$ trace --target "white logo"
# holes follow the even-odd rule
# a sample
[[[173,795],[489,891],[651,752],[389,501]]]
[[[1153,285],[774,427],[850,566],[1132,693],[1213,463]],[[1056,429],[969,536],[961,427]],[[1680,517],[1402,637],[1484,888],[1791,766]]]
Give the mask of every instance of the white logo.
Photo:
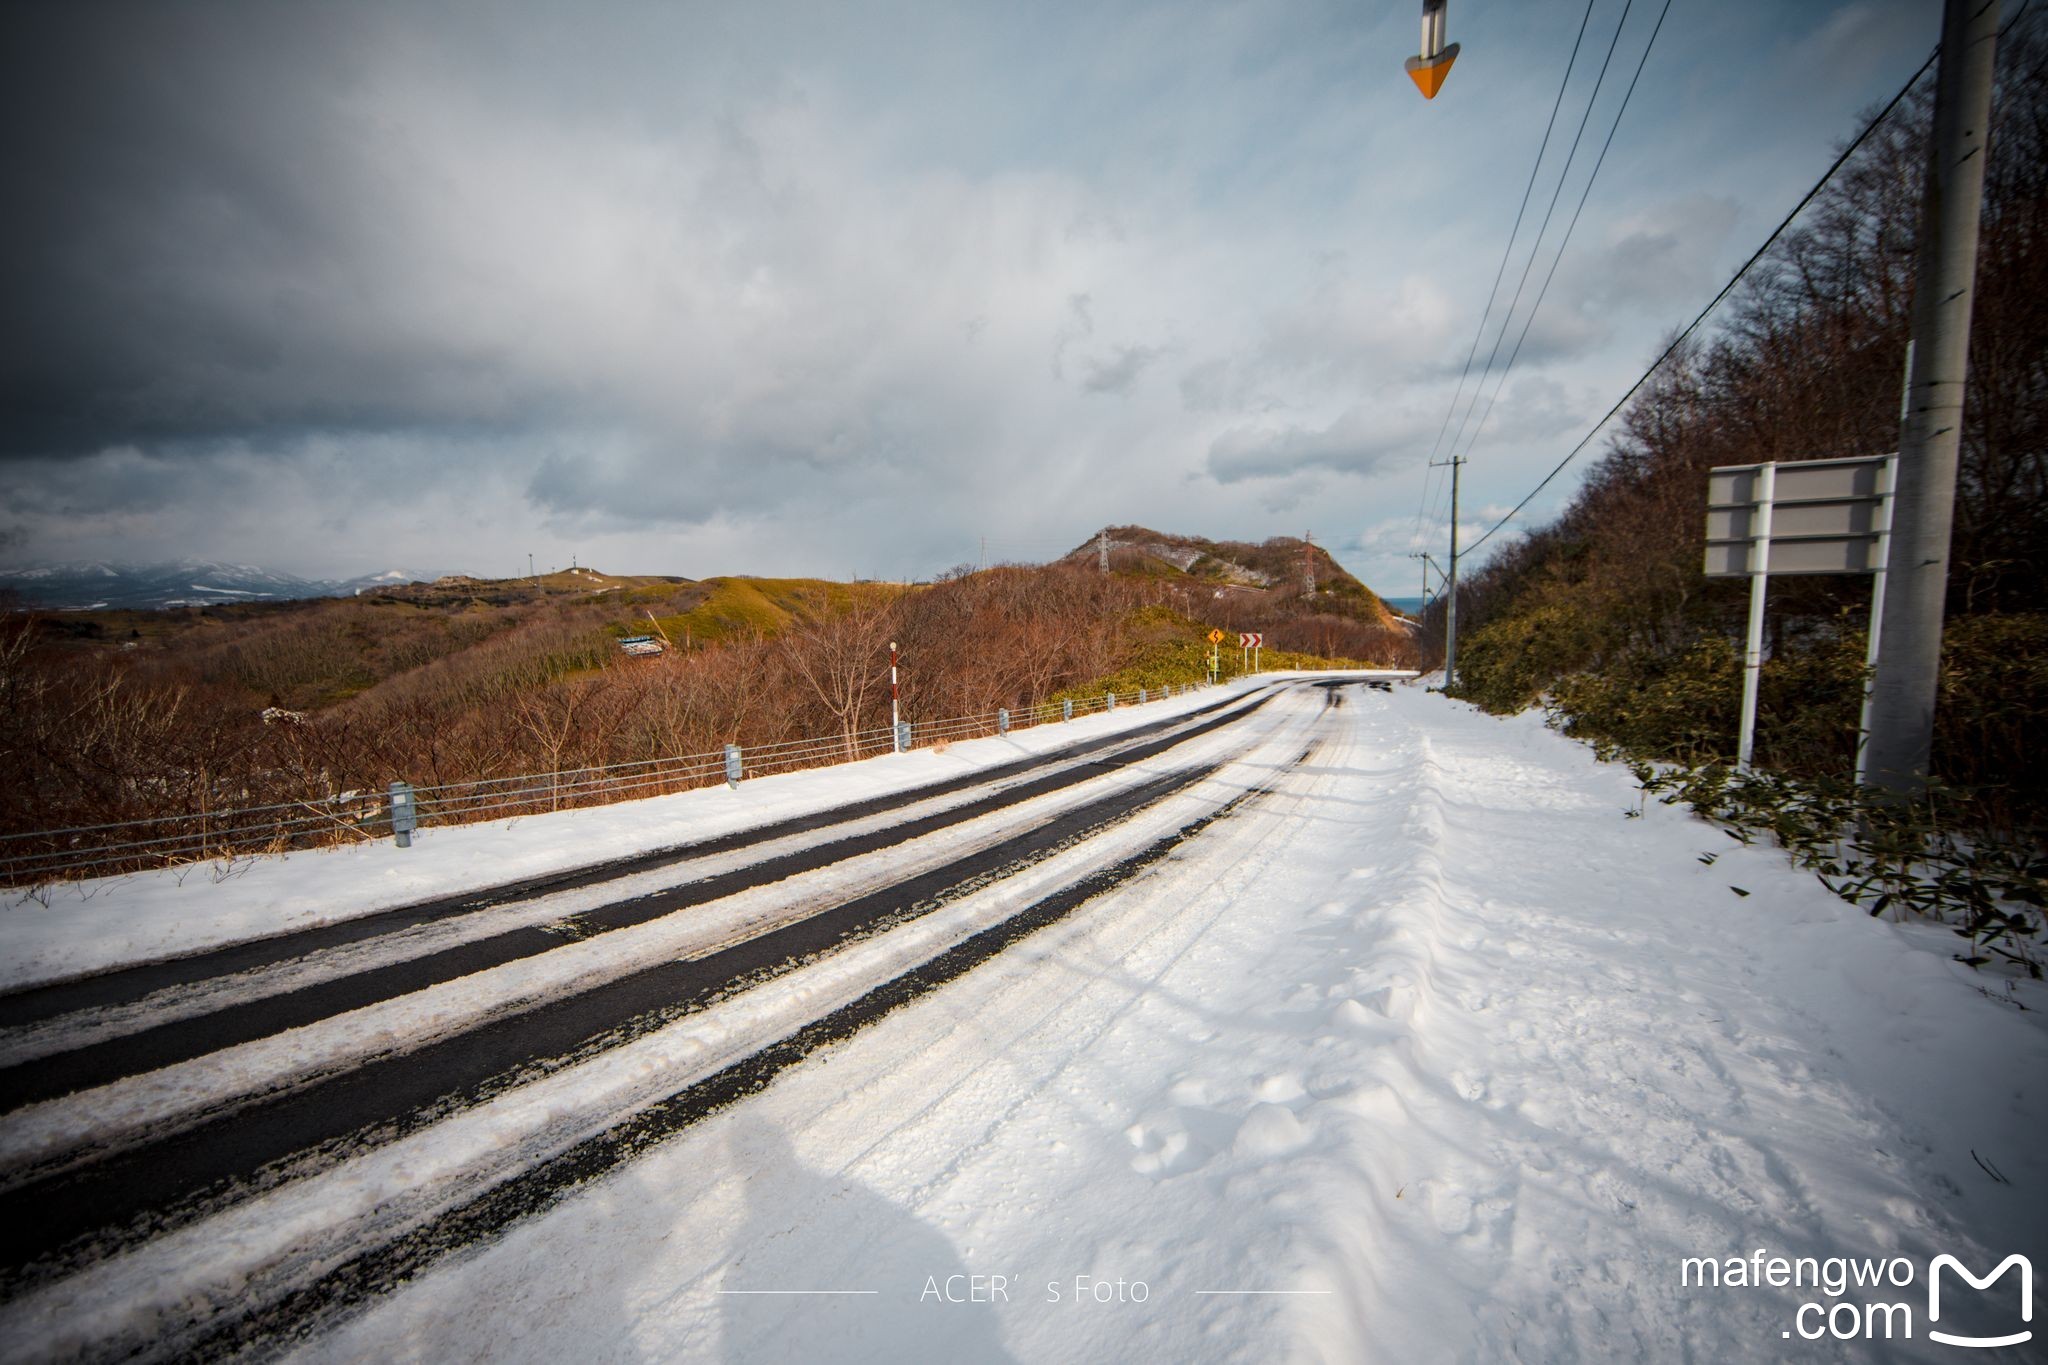
[[[1950,1345],[1978,1348],[1992,1348],[2025,1343],[2031,1339],[2031,1329],[1996,1338],[1956,1336],[1932,1329],[1931,1324],[1940,1318],[1941,1272],[1944,1266],[1951,1268],[1974,1288],[1983,1291],[2016,1265],[2019,1269],[2021,1288],[2021,1320],[2031,1323],[2032,1314],[2033,1272],[2029,1258],[2016,1252],[2001,1262],[1986,1276],[1979,1278],[1952,1255],[1942,1254],[1932,1261],[1929,1270],[1928,1336],[1933,1340]]]

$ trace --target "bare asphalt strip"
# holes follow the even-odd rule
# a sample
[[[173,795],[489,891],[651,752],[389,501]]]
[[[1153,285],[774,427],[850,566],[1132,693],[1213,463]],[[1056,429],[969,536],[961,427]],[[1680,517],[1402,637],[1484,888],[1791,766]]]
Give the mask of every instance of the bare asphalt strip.
[[[560,947],[567,939],[588,937],[639,924],[859,855],[900,844],[1098,776],[1102,765],[1084,763],[1006,788],[989,796],[877,831],[807,847],[745,868],[585,911],[548,927],[525,927],[275,995],[244,1001],[0,1069],[0,1113],[191,1059]],[[1141,762],[1250,714],[1271,698],[1271,693],[1194,725],[1116,753],[1115,767]],[[832,824],[856,818],[855,807],[839,807]],[[928,799],[933,789],[923,787],[916,795]],[[883,800],[897,806],[908,803],[892,797]],[[1074,750],[1058,755],[1071,761]]]

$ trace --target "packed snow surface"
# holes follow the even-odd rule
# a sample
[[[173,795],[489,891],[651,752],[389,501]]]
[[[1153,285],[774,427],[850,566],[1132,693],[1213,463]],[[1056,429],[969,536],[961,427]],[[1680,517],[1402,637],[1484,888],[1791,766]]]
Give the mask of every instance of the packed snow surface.
[[[1970,1357],[1927,1336],[2028,1331],[2014,1274],[1981,1293],[1952,1276],[1930,1321],[1929,1263],[1947,1253],[1981,1276],[2013,1252],[2046,1269],[2043,994],[1978,977],[1949,959],[1943,930],[1873,921],[1764,848],[1742,847],[1674,808],[1643,808],[1631,779],[1528,718],[1501,722],[1413,689],[1351,693],[1313,726],[1323,743],[1264,797],[1211,826],[1150,872],[785,1074],[765,1091],[690,1128],[489,1245],[447,1262],[302,1348],[311,1359],[1413,1361],[2024,1359],[2041,1341]],[[1882,1287],[1731,1283],[1730,1258],[1890,1265]],[[1906,1306],[1890,1341],[1805,1340],[1880,1302]],[[1686,1258],[1713,1259],[1719,1287],[1687,1283]],[[766,1019],[774,983],[745,1008]]]

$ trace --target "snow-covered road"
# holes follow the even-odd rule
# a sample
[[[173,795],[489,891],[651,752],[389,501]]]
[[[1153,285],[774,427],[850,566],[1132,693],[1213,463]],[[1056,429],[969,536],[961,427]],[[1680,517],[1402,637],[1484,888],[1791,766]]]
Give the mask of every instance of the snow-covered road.
[[[800,1057],[835,1029],[849,1033],[909,990],[927,991],[1135,869],[1300,761],[1328,709],[1324,690],[1265,685],[1043,751],[1020,766],[1006,741],[979,741],[965,777],[862,801],[744,836],[759,862],[734,866],[730,838],[686,845],[533,895],[501,892],[352,920],[253,945],[261,961],[207,976],[219,953],[12,997],[0,1053],[0,1346],[50,1356],[207,1353],[292,1330],[520,1217],[570,1183],[619,1160],[618,1143],[681,1126]],[[344,905],[361,888],[337,878],[333,897]],[[106,1003],[77,1008],[81,989]]]
[[[728,851],[470,910],[428,934],[406,928],[91,1011],[0,1028],[0,1080],[127,1039],[160,1006],[186,1031],[258,1010],[241,1043],[0,1114],[0,1246],[18,1272],[0,1307],[0,1356],[19,1360],[297,1346],[311,1359],[971,1359],[1169,1361],[1943,1359],[1929,1333],[2032,1331],[2014,1274],[1982,1293],[1952,1275],[1934,1321],[1928,1273],[1944,1251],[1979,1276],[2017,1253],[2046,1268],[2042,1103],[2048,998],[1955,965],[1944,928],[1872,922],[1781,860],[1640,796],[1626,775],[1527,718],[1499,721],[1421,691],[1301,686],[1194,710],[1145,741],[1050,765],[927,798],[893,758],[868,765],[893,805],[758,848],[760,877]],[[378,974],[545,924],[583,929],[382,995]],[[318,875],[368,865],[360,853],[263,870],[327,924],[350,924],[350,896]],[[749,801],[782,814],[858,789],[858,771],[775,779]],[[263,1032],[261,1011],[358,979],[351,1009]],[[981,740],[937,760],[969,771],[1015,753]],[[727,793],[665,799],[730,823]],[[52,961],[81,959],[54,929],[34,929]],[[452,839],[438,877],[475,865]]]
[[[2046,1269],[2042,998],[2022,991],[2027,1013],[1990,996],[1940,949],[1940,931],[1872,922],[1763,849],[1742,848],[1677,811],[1639,804],[1629,778],[1526,719],[1503,723],[1409,689],[1387,696],[1352,689],[1311,761],[1141,877],[782,1075],[769,1089],[694,1126],[307,1345],[314,1359],[1670,1360],[2027,1358],[2039,1341],[1995,1354],[1933,1344],[1929,1328],[1992,1333],[2019,1325],[2017,1276],[1980,1295],[1951,1275],[1938,1325],[1927,1320],[1930,1258],[1951,1253],[1981,1276],[2010,1252]],[[1834,1276],[1843,1257],[1890,1262],[1882,1288],[1737,1285],[1725,1262],[1758,1251]],[[1880,1301],[1908,1305],[1912,1341],[1837,1343],[1826,1329],[1899,1331],[1898,1314],[1863,1312]],[[1686,1258],[1715,1258],[1719,1288],[1686,1283]]]

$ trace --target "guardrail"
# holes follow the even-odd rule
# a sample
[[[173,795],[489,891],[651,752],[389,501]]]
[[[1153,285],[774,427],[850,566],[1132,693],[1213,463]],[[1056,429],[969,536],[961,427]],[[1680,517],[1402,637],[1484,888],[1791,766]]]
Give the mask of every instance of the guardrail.
[[[400,779],[386,789],[352,790],[267,805],[145,817],[47,830],[0,834],[0,887],[30,887],[49,881],[245,858],[390,836],[405,847],[414,828],[468,823],[598,805],[863,759],[902,750],[980,738],[1180,695],[1206,684],[1192,683],[931,721],[905,721],[899,731],[887,726],[704,753],[414,787]]]

